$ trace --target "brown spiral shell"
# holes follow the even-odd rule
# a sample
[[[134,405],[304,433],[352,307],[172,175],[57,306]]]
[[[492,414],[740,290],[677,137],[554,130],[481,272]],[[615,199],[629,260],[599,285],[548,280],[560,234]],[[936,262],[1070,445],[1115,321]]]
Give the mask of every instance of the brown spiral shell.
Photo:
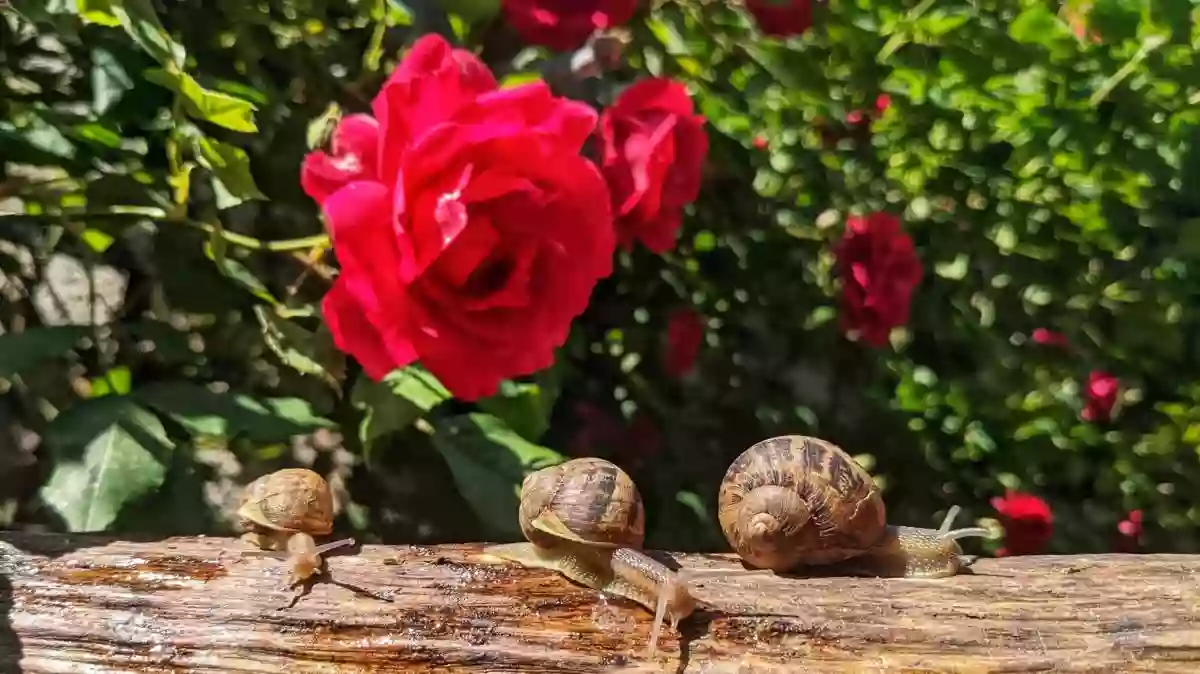
[[[547,515],[558,520],[576,537],[592,544],[613,547],[623,546],[640,548],[644,538],[644,510],[641,497],[633,480],[615,464],[599,458],[589,457],[574,459],[530,473],[523,481],[520,497],[519,519],[522,532],[531,543],[545,548],[563,543],[564,539],[533,526],[532,522],[540,516]]]
[[[719,490],[718,515],[722,530],[731,547],[750,565],[782,572],[803,565],[829,564],[857,556],[879,542],[886,529],[885,507],[880,493],[869,474],[839,447],[818,438],[794,435],[770,438],[759,442],[744,451],[728,468]]]
[[[312,535],[323,535],[332,532],[333,500],[328,484],[320,475],[311,470],[300,468],[288,468],[262,476],[252,482],[245,488],[238,513],[242,520],[243,527],[250,530],[259,529],[283,532],[303,532]]]

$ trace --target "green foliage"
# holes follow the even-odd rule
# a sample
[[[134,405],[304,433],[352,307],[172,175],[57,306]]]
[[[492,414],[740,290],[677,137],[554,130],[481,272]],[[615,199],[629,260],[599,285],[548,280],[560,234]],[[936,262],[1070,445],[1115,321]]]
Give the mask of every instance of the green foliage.
[[[206,489],[291,462],[350,472],[347,523],[362,540],[444,540],[454,531],[478,538],[515,539],[516,492],[525,473],[581,450],[615,460],[631,472],[645,497],[651,546],[710,549],[723,545],[714,521],[717,486],[732,457],[759,438],[809,432],[837,441],[880,476],[893,522],[932,526],[952,503],[976,520],[996,516],[988,500],[1012,488],[1037,493],[1055,509],[1054,551],[1109,550],[1119,521],[1133,508],[1145,511],[1147,550],[1195,550],[1200,503],[1187,485],[1200,477],[1200,321],[1186,310],[1200,289],[1192,264],[1200,264],[1200,9],[1187,0],[1046,3],[1023,0],[816,3],[814,30],[788,40],[764,39],[737,3],[645,2],[617,69],[583,81],[562,76],[568,56],[523,47],[499,17],[497,2],[281,1],[25,0],[0,13],[0,414],[41,436],[36,465],[0,486],[0,503],[19,502],[18,521],[74,530],[229,531],[229,515],[205,498]],[[408,44],[430,30],[477,49],[506,86],[542,76],[567,94],[606,106],[621,86],[650,73],[682,79],[709,123],[711,149],[702,196],[688,211],[677,248],[661,256],[623,250],[551,370],[505,385],[494,397],[466,406],[417,365],[373,382],[336,350],[319,308],[336,268],[317,209],[298,187],[299,166],[309,149],[326,146],[338,118],[363,111]],[[840,334],[833,253],[848,214],[874,210],[901,213],[927,273],[915,295],[911,320],[883,349],[870,349]],[[129,284],[108,301],[121,310],[76,326],[41,306],[41,288],[66,284],[43,273],[53,255],[70,255],[90,269],[118,269]],[[667,315],[682,306],[707,317],[704,346],[692,375],[673,380],[661,368]],[[1087,377],[1097,369],[1121,380],[1120,404],[1112,421],[1083,419]],[[440,530],[399,516],[392,498],[403,489],[430,511],[468,513]],[[1065,334],[1069,348],[1032,343],[1038,327]],[[294,439],[332,432],[332,446],[311,451]],[[595,431],[601,416],[618,431]]]

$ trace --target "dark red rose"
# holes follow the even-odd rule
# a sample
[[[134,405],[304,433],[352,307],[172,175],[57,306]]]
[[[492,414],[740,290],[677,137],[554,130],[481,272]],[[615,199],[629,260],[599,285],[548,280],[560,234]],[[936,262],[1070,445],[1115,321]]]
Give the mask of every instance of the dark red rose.
[[[911,294],[922,279],[923,271],[912,241],[901,228],[900,220],[894,215],[880,212],[862,216],[852,216],[848,218],[845,234],[834,250],[839,276],[842,282],[840,325],[844,332],[857,331],[864,342],[874,347],[887,343],[891,329],[908,323]]]
[[[704,334],[704,320],[692,309],[681,309],[671,313],[667,323],[666,346],[663,366],[665,371],[669,376],[677,378],[686,375],[693,367],[703,342]]]
[[[1040,345],[1051,346],[1066,348],[1071,345],[1067,336],[1061,333],[1042,328],[1037,328],[1032,333],[1031,338],[1033,342]]]
[[[1081,416],[1085,421],[1105,422],[1110,420],[1117,401],[1120,388],[1119,380],[1111,374],[1097,370],[1090,373],[1085,392],[1085,401]]]
[[[568,51],[582,46],[595,31],[622,25],[628,22],[636,9],[638,0],[503,0],[503,10],[505,18],[526,43],[545,46],[558,51]]]
[[[582,402],[575,405],[575,415],[579,424],[575,433],[568,444],[568,451],[575,456],[613,456],[619,464],[627,466],[639,466],[647,458],[660,452],[662,445],[661,433],[651,416],[640,408],[627,425],[598,406],[588,402]]]
[[[996,552],[1000,556],[1040,554],[1045,550],[1052,536],[1053,530],[1053,517],[1048,504],[1040,498],[1031,494],[1016,492],[1009,490],[1004,497],[996,497],[990,500],[1005,530],[1004,547]]]
[[[637,239],[655,253],[665,252],[675,245],[684,207],[696,199],[699,192],[703,165],[708,153],[708,140],[702,116],[693,113],[693,103],[682,83],[664,78],[644,78],[625,89],[600,116],[601,164],[612,195],[618,242],[628,250]]]
[[[575,403],[574,410],[578,425],[575,433],[568,443],[568,451],[575,456],[598,456],[609,454],[624,441],[625,430],[620,422],[597,405],[587,402]]]
[[[305,159],[300,182],[323,209],[341,272],[321,305],[336,345],[356,358],[373,380],[419,359],[458,398],[471,401],[495,392],[501,380],[532,373],[553,364],[554,350],[564,342],[573,319],[585,309],[596,281],[610,274],[615,243],[607,189],[600,172],[580,152],[596,126],[597,115],[589,106],[554,96],[544,84],[536,82],[500,91],[489,69],[468,52],[453,48],[439,35],[427,35],[418,40],[373,101],[373,115],[348,117],[340,126],[330,155],[316,151]]]
[[[1143,512],[1139,509],[1130,511],[1125,519],[1118,523],[1118,535],[1115,547],[1118,552],[1133,553],[1140,551],[1141,547],[1141,539],[1143,531]]]
[[[763,34],[784,37],[803,34],[812,26],[812,0],[745,0],[745,7],[754,18],[757,25]]]

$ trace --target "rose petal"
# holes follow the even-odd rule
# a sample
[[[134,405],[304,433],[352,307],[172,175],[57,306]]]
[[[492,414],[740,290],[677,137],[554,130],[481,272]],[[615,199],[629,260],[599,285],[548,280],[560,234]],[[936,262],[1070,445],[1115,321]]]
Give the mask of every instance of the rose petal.
[[[415,357],[406,362],[396,360],[384,345],[378,331],[366,318],[366,313],[347,289],[347,284],[339,277],[322,300],[322,314],[337,347],[355,358],[362,366],[368,376],[377,382],[394,369],[411,363]]]

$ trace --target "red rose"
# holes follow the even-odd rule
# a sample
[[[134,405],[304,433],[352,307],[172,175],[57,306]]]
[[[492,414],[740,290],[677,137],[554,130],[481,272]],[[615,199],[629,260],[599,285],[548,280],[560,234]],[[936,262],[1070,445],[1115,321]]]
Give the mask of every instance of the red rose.
[[[669,376],[677,378],[683,376],[693,367],[703,341],[704,333],[704,324],[702,318],[695,312],[689,309],[680,309],[670,315],[667,325],[667,342],[664,354],[664,369]]]
[[[1040,345],[1060,347],[1066,348],[1070,346],[1069,338],[1066,335],[1043,328],[1037,328],[1032,333],[1031,337],[1033,342]]]
[[[1005,530],[1005,547],[997,551],[998,556],[1038,554],[1044,551],[1052,535],[1053,521],[1051,510],[1045,501],[1034,495],[1009,490],[1004,497],[991,498],[991,504],[996,510]]]
[[[574,410],[579,423],[577,430],[568,443],[568,451],[575,456],[598,456],[612,452],[615,448],[620,447],[624,440],[625,430],[617,420],[597,405],[587,402],[575,403]]]
[[[874,346],[881,346],[887,342],[891,328],[907,324],[912,293],[922,279],[923,270],[911,239],[902,231],[900,221],[895,215],[879,212],[862,217],[852,216],[848,218],[845,234],[834,250],[839,276],[842,282],[840,324],[843,331],[858,331],[863,341]]]
[[[1129,553],[1139,552],[1141,545],[1141,539],[1143,531],[1143,513],[1140,509],[1130,511],[1125,519],[1118,524],[1118,538],[1115,546],[1118,552]]]
[[[812,19],[811,0],[745,0],[746,9],[752,14],[761,32],[765,34],[785,37],[802,34],[811,27]]]
[[[1104,422],[1110,420],[1114,408],[1116,404],[1120,386],[1117,378],[1103,371],[1092,371],[1086,384],[1085,401],[1081,416],[1086,421]]]
[[[331,156],[317,151],[305,159],[301,180],[306,192],[322,206],[342,271],[321,305],[337,346],[355,357],[375,380],[418,359],[460,399],[473,400],[494,393],[500,381],[549,367],[574,318],[584,310],[595,282],[610,274],[615,244],[605,182],[593,164],[581,156],[581,148],[596,126],[597,115],[589,106],[554,97],[542,82],[501,90],[487,68],[467,51],[454,49],[440,36],[428,35],[419,39],[373,101],[373,116],[351,116],[341,123]]]
[[[566,51],[582,46],[596,30],[623,25],[630,20],[637,6],[638,0],[503,0],[503,11],[507,21],[526,43],[545,46],[558,51]]]
[[[625,89],[611,106],[603,111],[600,120],[601,162],[611,192],[619,242],[628,249],[638,239],[655,253],[663,253],[674,245],[685,205],[695,200],[699,192],[703,164],[708,152],[708,140],[702,116],[693,114],[693,103],[682,83],[665,78],[644,78]]]

